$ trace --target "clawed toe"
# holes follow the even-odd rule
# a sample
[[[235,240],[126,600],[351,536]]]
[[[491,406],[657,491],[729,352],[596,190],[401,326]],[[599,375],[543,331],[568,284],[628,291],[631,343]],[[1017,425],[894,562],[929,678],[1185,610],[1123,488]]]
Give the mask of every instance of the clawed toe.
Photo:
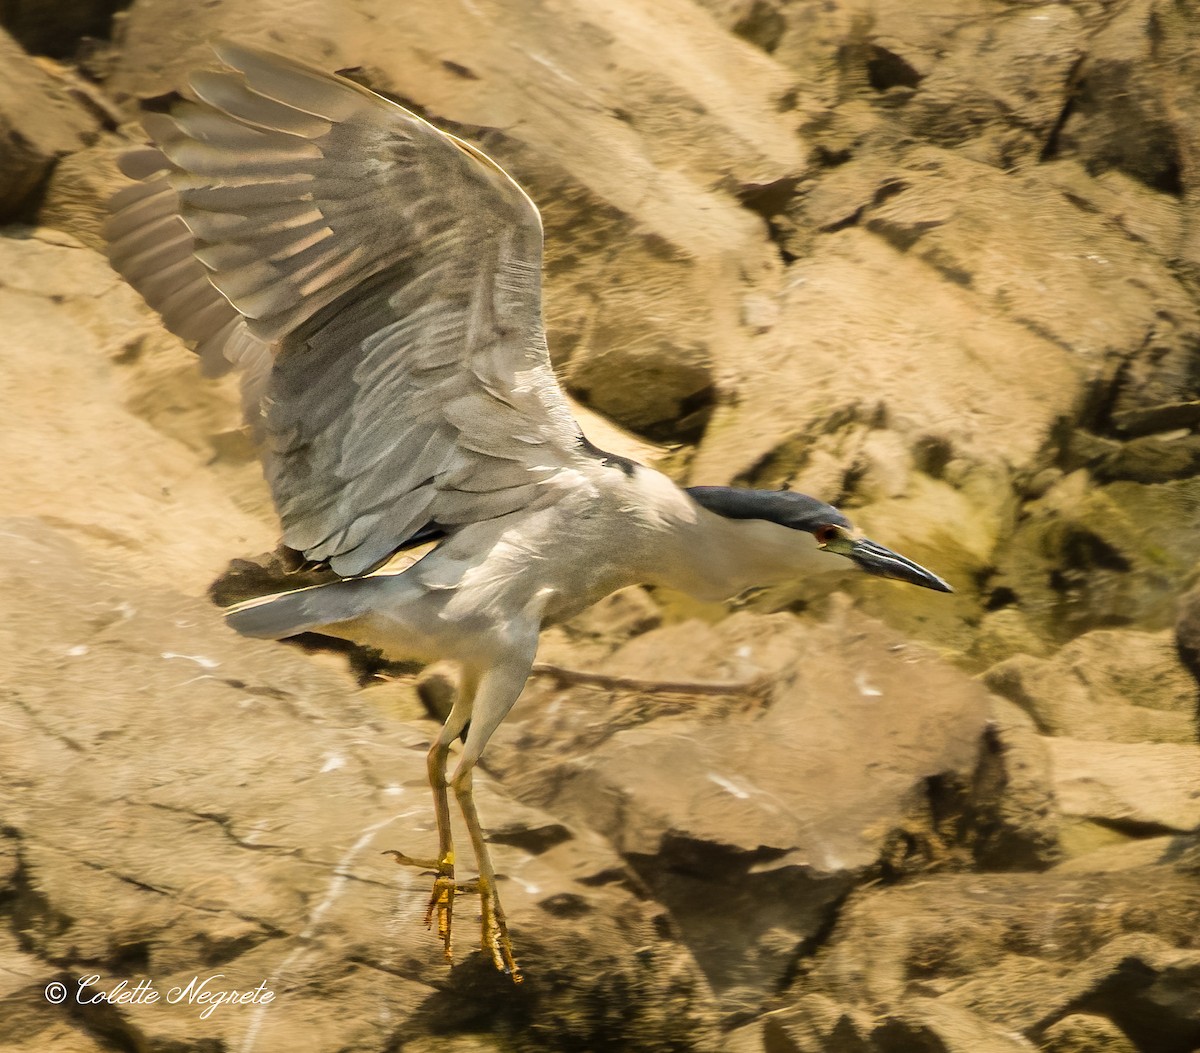
[[[392,856],[398,865],[410,866],[426,870],[439,871],[439,862],[434,859],[408,856],[396,850],[385,850],[381,854]]]
[[[382,853],[391,856],[400,865],[413,866],[423,870],[432,871],[436,874],[430,899],[424,917],[425,928],[432,928],[436,919],[438,937],[442,940],[446,959],[452,961],[452,922],[454,896],[459,893],[477,892],[477,882],[456,883],[454,876],[454,866],[452,854],[440,860],[409,856],[396,850],[387,850]]]
[[[458,890],[452,872],[448,874],[441,873],[435,879],[431,897],[424,918],[425,928],[432,928],[435,915],[437,920],[437,933],[443,943],[446,960],[452,960],[452,921],[454,896]]]
[[[523,977],[513,955],[504,912],[496,890],[490,882],[480,877],[461,882],[455,881],[453,859],[441,860],[412,857],[395,850],[388,850],[382,853],[391,856],[400,865],[411,866],[436,873],[433,889],[423,922],[427,928],[432,928],[436,917],[438,937],[443,941],[445,957],[452,961],[452,947],[451,940],[454,897],[460,894],[479,894],[481,903],[481,948],[491,959],[497,969],[510,976],[514,983],[522,983]]]
[[[506,918],[497,893],[491,884],[480,878],[477,882],[481,899],[481,923],[482,927],[481,946],[484,952],[490,956],[493,963],[498,970],[510,976],[514,983],[522,983],[523,977],[514,957],[507,928]]]

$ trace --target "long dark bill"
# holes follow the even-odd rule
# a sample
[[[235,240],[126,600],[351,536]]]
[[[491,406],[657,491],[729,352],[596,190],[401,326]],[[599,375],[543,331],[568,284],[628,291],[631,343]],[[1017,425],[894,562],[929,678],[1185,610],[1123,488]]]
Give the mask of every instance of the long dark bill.
[[[871,574],[902,581],[937,591],[949,593],[954,591],[947,582],[920,565],[868,539],[858,539],[853,542],[849,556],[864,570]]]

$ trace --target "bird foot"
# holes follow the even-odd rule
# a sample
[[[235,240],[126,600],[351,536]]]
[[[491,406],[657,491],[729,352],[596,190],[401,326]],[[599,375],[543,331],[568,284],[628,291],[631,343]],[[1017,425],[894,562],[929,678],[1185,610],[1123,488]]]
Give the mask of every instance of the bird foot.
[[[496,968],[510,977],[514,983],[522,983],[523,977],[513,955],[504,912],[493,884],[481,877],[463,882],[455,882],[453,856],[440,860],[408,856],[396,850],[387,850],[383,854],[392,856],[398,864],[436,872],[434,886],[424,920],[426,927],[431,929],[436,915],[438,936],[442,939],[446,960],[453,960],[451,939],[454,897],[459,894],[479,894],[481,901],[481,948],[491,959]]]
[[[515,984],[523,983],[523,977],[514,957],[504,912],[493,884],[481,877],[477,881],[481,902],[482,927],[481,946],[484,952],[490,956],[496,968],[510,977]]]
[[[457,893],[473,893],[478,891],[478,881],[461,883],[455,882],[453,853],[449,853],[441,860],[410,856],[395,850],[387,850],[383,854],[392,856],[399,865],[412,866],[424,870],[434,871],[436,875],[429,903],[424,916],[425,928],[432,928],[436,916],[438,937],[442,940],[445,958],[449,961],[453,959],[452,942],[452,923],[454,898]]]

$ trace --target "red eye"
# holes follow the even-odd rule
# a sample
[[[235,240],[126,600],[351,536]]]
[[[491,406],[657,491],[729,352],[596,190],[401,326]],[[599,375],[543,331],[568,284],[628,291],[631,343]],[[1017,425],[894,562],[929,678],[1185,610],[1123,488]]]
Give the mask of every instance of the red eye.
[[[832,525],[825,525],[817,528],[814,532],[814,535],[819,544],[826,545],[838,537],[839,531],[837,527]]]

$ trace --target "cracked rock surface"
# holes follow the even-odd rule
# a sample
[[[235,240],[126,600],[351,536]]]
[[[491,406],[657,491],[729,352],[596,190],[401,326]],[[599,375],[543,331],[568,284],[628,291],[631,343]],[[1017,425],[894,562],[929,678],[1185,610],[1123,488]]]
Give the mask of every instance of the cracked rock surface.
[[[420,927],[431,882],[414,870],[398,870],[381,852],[392,847],[426,855],[434,838],[424,770],[427,725],[382,720],[354,694],[348,677],[315,669],[296,652],[232,638],[204,601],[86,567],[78,548],[35,520],[5,520],[6,624],[20,624],[32,646],[18,646],[9,632],[2,658],[11,684],[3,692],[6,735],[2,745],[7,934],[5,1024],[37,1033],[57,1015],[41,994],[48,983],[101,975],[106,988],[128,975],[151,977],[162,996],[196,977],[220,976],[220,989],[251,990],[264,981],[279,1001],[250,1008],[222,1006],[204,1020],[192,1003],[83,1007],[73,1015],[81,1033],[128,1048],[190,1048],[201,1034],[229,1049],[375,1049],[422,1034],[427,1021],[448,1013],[466,1027],[486,1016],[492,1030],[533,1028],[549,1046],[568,1048],[602,1033],[617,990],[659,990],[659,995],[625,1007],[624,1025],[647,1048],[673,1048],[685,1034],[689,1044],[706,1047],[711,1026],[703,981],[686,951],[664,932],[661,908],[630,889],[619,858],[598,836],[573,833],[484,780],[477,796],[497,840],[507,910],[525,955],[541,964],[519,989],[476,959],[447,977],[437,941]],[[474,930],[468,900],[460,905],[459,951],[468,958]]]

